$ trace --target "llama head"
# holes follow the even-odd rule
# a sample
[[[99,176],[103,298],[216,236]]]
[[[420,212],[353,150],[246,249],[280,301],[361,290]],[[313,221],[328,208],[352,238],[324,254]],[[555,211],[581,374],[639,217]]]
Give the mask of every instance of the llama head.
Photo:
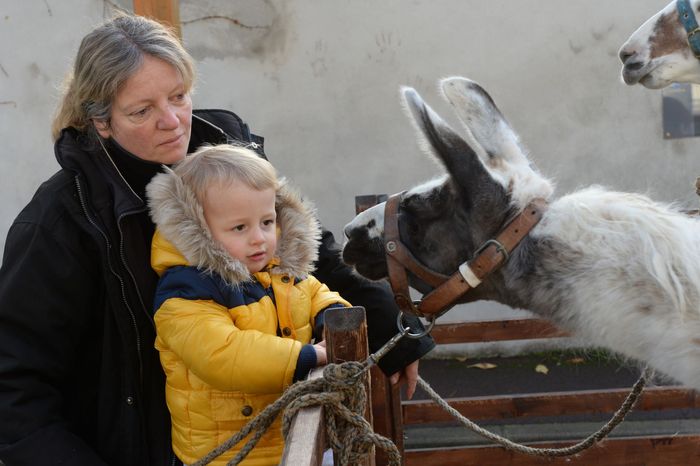
[[[431,109],[414,89],[406,87],[402,91],[405,107],[416,127],[424,149],[445,168],[447,175],[408,190],[401,195],[398,221],[401,240],[421,263],[440,274],[451,274],[463,262],[471,257],[483,242],[496,235],[505,222],[534,198],[548,198],[552,191],[551,185],[532,168],[514,132],[486,91],[474,82],[464,78],[448,78],[441,82],[443,95],[454,108],[466,128],[466,135],[462,137]],[[386,277],[387,271],[384,253],[384,202],[360,214],[345,227],[346,242],[343,252],[343,259],[363,275],[374,280]],[[431,288],[416,277],[411,277],[411,286],[425,293]]]
[[[632,34],[619,50],[619,56],[623,64],[621,73],[622,79],[628,85],[640,84],[651,89],[663,88],[674,82],[683,82],[696,83],[700,82],[700,61],[695,56],[689,45],[687,33],[682,21],[692,21],[692,16],[700,6],[700,0],[690,0],[687,5],[682,5],[680,12],[678,0],[673,0],[644,23]],[[691,40],[698,41],[697,37]]]

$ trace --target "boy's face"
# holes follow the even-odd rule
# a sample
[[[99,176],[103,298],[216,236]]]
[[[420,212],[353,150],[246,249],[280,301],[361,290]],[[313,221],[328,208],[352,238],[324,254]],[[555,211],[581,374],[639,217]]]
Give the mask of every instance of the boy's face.
[[[260,191],[251,188],[244,183],[237,181],[229,184],[215,183],[207,189],[203,205],[205,219],[213,236],[232,257],[242,262],[248,269],[250,273],[255,273],[263,269],[274,256],[277,241],[275,199],[275,190],[271,188]]]

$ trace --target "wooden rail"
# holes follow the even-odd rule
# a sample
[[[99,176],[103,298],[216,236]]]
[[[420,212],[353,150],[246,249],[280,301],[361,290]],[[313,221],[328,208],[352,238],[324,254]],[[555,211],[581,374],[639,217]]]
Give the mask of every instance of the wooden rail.
[[[414,450],[405,452],[405,466],[490,466],[507,465],[511,466],[572,465],[589,466],[593,465],[608,466],[687,466],[700,464],[700,435],[673,435],[671,436],[659,436],[612,438],[573,457],[556,458],[552,459],[521,454],[506,450],[498,446],[492,446],[461,448],[448,448],[436,450]],[[559,448],[567,446],[573,442],[557,442],[535,443],[529,446],[543,448]]]
[[[323,455],[326,446],[324,425],[323,410],[321,406],[302,409],[298,412],[294,419],[290,428],[290,432],[285,442],[285,447],[280,465],[295,466],[317,466],[322,463]],[[308,379],[313,379],[321,377],[323,372],[322,368],[316,368],[311,371]]]
[[[557,392],[479,397],[449,398],[449,404],[463,415],[473,420],[518,418],[588,414],[600,414],[611,413],[618,409],[630,391],[629,387],[624,389],[592,390],[565,392]],[[652,411],[670,409],[700,408],[700,402],[694,390],[677,387],[666,388],[660,387],[646,388],[635,407],[635,411]],[[433,402],[426,400],[404,401],[402,405],[402,416],[405,424],[423,424],[449,422],[453,420],[451,416]]]
[[[527,319],[508,319],[493,321],[485,321],[445,324],[436,324],[430,333],[438,344],[465,343],[501,341],[565,337],[570,335],[568,333],[560,330],[547,321],[539,319],[531,318]]]

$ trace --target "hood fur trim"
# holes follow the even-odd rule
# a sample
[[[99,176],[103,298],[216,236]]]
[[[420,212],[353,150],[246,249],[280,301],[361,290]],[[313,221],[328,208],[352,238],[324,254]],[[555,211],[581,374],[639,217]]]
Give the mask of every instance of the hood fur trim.
[[[171,169],[165,167],[165,172],[157,174],[146,188],[151,218],[163,236],[177,248],[188,263],[208,273],[216,273],[233,285],[253,279],[244,264],[230,256],[220,244],[213,238],[204,218],[203,208],[194,194]],[[277,226],[280,231],[275,255],[280,262],[271,269],[273,273],[288,274],[301,279],[305,278],[314,268],[314,262],[317,260],[321,231],[313,206],[307,201],[303,200],[299,192],[287,184],[286,179],[281,179],[276,197]]]

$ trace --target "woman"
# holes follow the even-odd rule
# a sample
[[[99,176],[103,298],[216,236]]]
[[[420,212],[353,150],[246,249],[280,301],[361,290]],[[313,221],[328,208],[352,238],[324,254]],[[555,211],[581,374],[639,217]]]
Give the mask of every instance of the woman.
[[[193,111],[190,95],[195,76],[193,61],[174,35],[155,22],[134,16],[120,16],[91,31],[83,40],[53,126],[56,154],[61,170],[43,184],[13,224],[8,234],[0,278],[0,460],[9,466],[55,464],[86,465],[177,465],[171,449],[169,417],[164,398],[164,376],[153,344],[155,335],[152,317],[153,296],[157,277],[149,266],[150,240],[154,230],[144,200],[145,186],[164,164],[175,163],[202,144],[244,142],[263,156],[262,138],[250,133],[246,124],[233,113],[221,110]],[[351,303],[366,306],[371,351],[395,334],[396,309],[385,287],[358,279],[339,261],[338,248],[331,233],[324,233],[315,275]],[[419,341],[405,340],[379,363],[395,384],[401,377],[409,380],[409,393],[415,388],[417,360],[434,346],[429,337]]]

